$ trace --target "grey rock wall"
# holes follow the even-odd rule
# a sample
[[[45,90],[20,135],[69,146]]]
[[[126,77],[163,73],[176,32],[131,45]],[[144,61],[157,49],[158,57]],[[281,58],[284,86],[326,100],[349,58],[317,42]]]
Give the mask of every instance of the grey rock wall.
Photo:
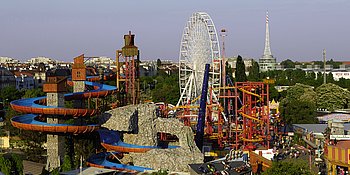
[[[157,118],[156,111],[156,105],[150,104],[142,104],[138,105],[132,105],[111,110],[106,113],[104,117],[106,121],[102,126],[106,127],[109,129],[128,132],[123,134],[124,142],[139,145],[148,145],[153,146],[157,145],[157,133],[160,132],[172,134],[177,136],[179,140],[179,148],[171,149],[154,149],[144,153],[130,153],[121,160],[124,163],[132,161],[135,165],[140,166],[149,167],[153,169],[167,169],[171,171],[181,171],[188,172],[188,164],[197,163],[203,163],[204,156],[196,146],[194,140],[194,135],[192,130],[190,127],[186,126],[176,118]],[[136,131],[138,132],[129,133],[132,131]],[[137,124],[137,130],[135,130],[136,126]],[[130,128],[134,128],[131,131]]]
[[[123,106],[125,107],[121,107],[105,112],[100,119],[100,123],[102,126],[112,130],[120,131],[137,133],[138,131],[138,117],[137,106]]]

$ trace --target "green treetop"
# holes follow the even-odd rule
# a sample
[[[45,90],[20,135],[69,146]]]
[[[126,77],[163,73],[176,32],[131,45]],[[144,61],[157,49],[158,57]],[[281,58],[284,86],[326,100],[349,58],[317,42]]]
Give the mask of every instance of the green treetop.
[[[247,81],[247,77],[245,71],[245,65],[243,60],[241,56],[239,55],[238,55],[236,63],[235,79],[236,82],[243,82]]]

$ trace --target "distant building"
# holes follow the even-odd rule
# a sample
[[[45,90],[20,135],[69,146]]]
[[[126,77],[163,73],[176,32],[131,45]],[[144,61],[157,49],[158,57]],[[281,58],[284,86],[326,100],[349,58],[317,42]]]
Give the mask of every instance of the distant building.
[[[275,89],[279,92],[281,92],[286,90],[291,86],[275,86]]]
[[[141,62],[139,66],[140,68],[140,76],[153,76],[157,75],[157,66],[156,62]]]
[[[108,57],[97,57],[89,59],[85,62],[88,65],[94,65],[103,66],[105,67],[110,66],[115,64],[115,61],[112,59]]]
[[[327,74],[331,73],[335,81],[339,81],[342,78],[346,79],[350,79],[350,67],[346,67],[348,66],[344,64],[343,65],[339,65],[341,66],[337,69],[334,69],[332,65],[326,65],[326,71],[325,73]],[[276,69],[279,70],[291,70],[300,69],[306,72],[306,74],[313,73],[315,73],[315,78],[317,78],[317,74],[321,73],[322,75],[324,72],[324,69],[319,67],[321,66],[316,64],[315,65],[311,64],[303,65],[299,64],[292,68],[284,68],[281,66],[277,66]]]
[[[11,64],[18,63],[21,61],[8,57],[0,57],[0,64]]]
[[[162,71],[169,75],[176,73],[178,73],[179,69],[179,65],[178,62],[174,62],[170,60],[161,60],[161,64],[158,68],[157,61],[158,60],[152,60],[150,61],[145,61],[140,63],[140,76],[152,76],[157,75],[158,71]]]
[[[16,89],[20,90],[25,89],[34,89],[35,87],[35,82],[33,74],[26,72],[15,72],[14,75],[16,79]]]
[[[46,57],[36,57],[32,58],[27,61],[26,62],[30,64],[34,64],[32,65],[41,63],[48,64],[56,64],[57,61],[53,59]]]
[[[16,85],[16,80],[14,76],[8,69],[0,67],[0,89],[4,89],[3,88],[11,86],[15,87]]]
[[[264,52],[263,56],[259,60],[260,71],[263,72],[270,70],[275,70],[276,68],[276,58],[274,58],[271,52],[270,46],[269,31],[269,23],[268,14],[266,14],[266,26],[265,41],[265,45]]]

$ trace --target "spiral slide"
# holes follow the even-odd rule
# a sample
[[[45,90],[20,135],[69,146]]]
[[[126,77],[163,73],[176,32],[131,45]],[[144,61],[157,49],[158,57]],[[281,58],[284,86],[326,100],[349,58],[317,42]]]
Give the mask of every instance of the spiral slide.
[[[57,124],[52,124],[40,121],[41,115],[55,115],[61,117],[67,117],[71,116],[75,118],[91,116],[96,114],[98,110],[92,109],[75,109],[52,106],[46,106],[46,96],[42,97],[30,98],[16,100],[11,102],[11,107],[18,112],[27,113],[23,115],[14,117],[11,120],[12,125],[18,128],[28,130],[50,133],[66,133],[79,134],[97,131],[99,132],[101,140],[101,145],[109,151],[126,152],[146,152],[151,149],[162,148],[155,146],[144,146],[128,144],[121,141],[119,132],[102,129],[101,130],[99,125],[87,125]],[[103,152],[92,156],[87,160],[87,164],[90,166],[113,169],[130,173],[142,172],[147,170],[151,170],[150,168],[135,166],[121,164],[120,162],[110,161],[114,157],[114,152]],[[98,80],[98,77],[86,77],[90,81],[85,81],[85,85],[95,88],[93,90],[82,92],[65,94],[64,99],[68,101],[72,100],[104,97],[117,92],[117,87],[91,82]],[[68,80],[67,84],[72,85],[72,81]],[[175,146],[171,146],[167,148],[178,148]]]
[[[91,125],[81,126],[69,124],[51,124],[39,121],[40,115],[48,115],[67,116],[80,117],[91,116],[96,114],[97,110],[93,109],[75,109],[45,105],[46,100],[46,96],[42,97],[22,99],[16,100],[11,102],[11,107],[15,110],[19,112],[26,113],[30,113],[24,115],[13,117],[11,120],[12,125],[18,128],[22,129],[42,132],[55,133],[69,133],[78,134],[91,132],[96,131],[100,127],[97,125]],[[117,92],[116,87],[97,83],[88,81],[85,81],[85,85],[94,87],[94,90],[84,92],[64,94],[65,100],[84,99],[91,98],[97,98],[106,96]]]
[[[122,164],[117,160],[113,160],[118,162],[118,163],[110,161],[109,158],[111,158],[115,157],[116,152],[102,152],[92,156],[87,160],[87,164],[90,166],[94,167],[103,168],[112,169],[125,172],[132,173],[143,172],[147,170],[152,170],[151,168],[147,168],[138,166],[128,165]]]
[[[111,152],[105,152],[97,154],[91,157],[87,160],[87,164],[90,166],[103,168],[107,168],[112,169],[121,170],[133,173],[136,172],[143,172],[147,170],[151,170],[153,169],[143,167],[127,165],[122,164],[109,161],[114,158],[116,153],[127,153],[131,152],[142,153],[146,152],[152,149],[164,149],[164,147],[154,146],[145,146],[130,144],[123,142],[120,137],[120,133],[117,131],[110,130],[104,129],[100,129],[98,130],[100,137],[101,141],[101,145],[105,148]],[[169,146],[165,149],[169,149],[178,148],[178,146]]]
[[[108,150],[119,152],[130,152],[143,153],[148,151],[152,149],[164,149],[164,147],[156,146],[145,146],[130,144],[121,141],[120,137],[120,133],[116,131],[109,130],[103,129],[98,130],[99,134],[100,134],[101,144],[104,147]],[[169,146],[165,148],[168,149],[178,148],[178,146]]]

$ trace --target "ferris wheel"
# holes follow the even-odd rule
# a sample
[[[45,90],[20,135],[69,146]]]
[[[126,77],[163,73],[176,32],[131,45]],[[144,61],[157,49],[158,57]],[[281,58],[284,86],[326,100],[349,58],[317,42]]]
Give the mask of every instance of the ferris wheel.
[[[191,105],[193,100],[197,98],[201,94],[204,74],[205,64],[211,64],[209,82],[209,86],[214,88],[213,95],[218,96],[219,92],[218,87],[220,87],[221,79],[221,72],[220,49],[217,32],[214,24],[210,16],[204,12],[195,12],[188,20],[184,29],[180,46],[179,63],[179,74],[180,98],[176,106],[183,105]]]

